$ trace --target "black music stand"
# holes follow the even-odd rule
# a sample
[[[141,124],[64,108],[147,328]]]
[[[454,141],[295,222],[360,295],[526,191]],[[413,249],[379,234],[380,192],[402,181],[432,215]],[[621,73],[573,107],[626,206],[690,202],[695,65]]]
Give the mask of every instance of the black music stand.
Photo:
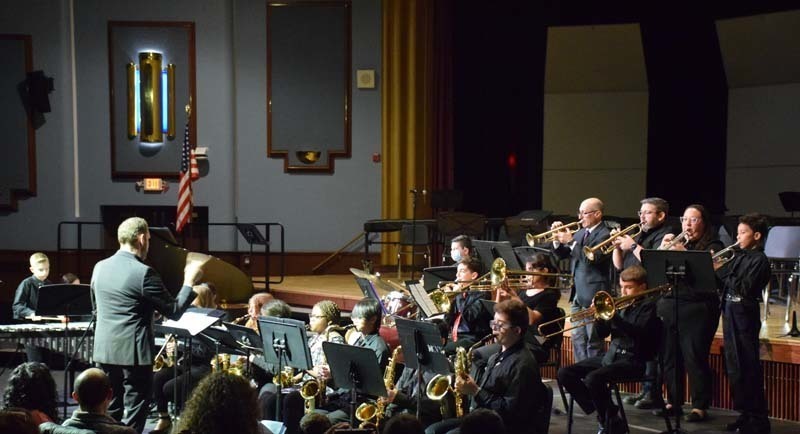
[[[266,317],[258,317],[258,323],[265,362],[278,366],[278,370],[274,375],[280,376],[284,367],[290,367],[305,371],[311,369],[312,361],[304,322],[288,318]],[[278,380],[276,398],[276,420],[280,421],[282,386]]]
[[[641,252],[642,263],[647,272],[647,283],[649,288],[654,288],[668,283],[672,285],[672,292],[676,298],[680,292],[690,292],[716,296],[716,280],[713,268],[711,255],[705,251],[689,251],[651,250],[647,249]],[[664,411],[664,418],[667,429],[663,434],[683,434],[687,433],[680,426],[680,415],[676,416],[675,427],[672,426],[670,416]],[[673,320],[675,326],[673,330],[676,357],[680,354],[679,333],[679,312],[677,301],[674,305]],[[675,384],[683,380],[678,375],[678,369],[675,369]],[[674,408],[679,408],[679,403],[672,402]]]
[[[238,345],[240,350],[244,350],[248,361],[247,366],[247,373],[250,374],[250,365],[249,361],[251,353],[263,354],[263,348],[260,335],[254,330],[248,327],[236,324],[226,322],[224,324],[228,332],[233,338]]]
[[[331,374],[336,385],[350,390],[350,425],[355,427],[355,413],[357,396],[358,392],[377,397],[386,396],[387,392],[383,380],[383,375],[381,371],[374,351],[368,348],[328,342],[322,342],[323,350],[330,367]]]
[[[430,267],[423,269],[423,273],[424,289],[429,293],[437,289],[439,282],[452,282],[456,280],[457,266],[454,265],[450,266],[444,266]]]
[[[161,324],[157,324],[154,328],[155,332],[167,335],[172,335],[177,338],[182,338],[184,343],[185,353],[184,359],[186,366],[191,366],[192,362],[192,345],[194,337],[199,335],[205,331],[220,319],[225,313],[224,311],[213,309],[189,307],[177,321],[173,320],[166,320]],[[182,402],[185,403],[188,397],[189,392],[192,388],[191,380],[191,376],[187,376],[187,381],[183,382],[181,394],[183,398]],[[174,418],[179,413],[177,395],[178,397],[177,382],[173,382],[173,402],[175,407]],[[177,378],[177,363],[173,365],[174,378]],[[200,341],[208,345],[211,341],[207,336],[205,342],[199,337]]]
[[[52,284],[42,286],[36,289],[38,300],[36,308],[36,315],[43,316],[62,315],[67,318],[64,329],[65,346],[64,350],[64,367],[63,396],[64,402],[63,413],[65,419],[67,417],[68,393],[68,386],[74,375],[71,369],[75,356],[71,353],[69,337],[69,325],[70,317],[77,316],[91,315],[93,311],[90,295],[90,284]],[[92,327],[95,319],[93,315],[89,325],[76,346],[76,351],[83,343]]]
[[[423,369],[439,374],[446,375],[450,374],[449,363],[444,354],[442,338],[437,325],[429,322],[417,321],[400,318],[396,318],[396,324],[400,341],[403,351],[406,368],[417,369],[417,406],[416,417],[421,419],[421,398],[424,388]]]

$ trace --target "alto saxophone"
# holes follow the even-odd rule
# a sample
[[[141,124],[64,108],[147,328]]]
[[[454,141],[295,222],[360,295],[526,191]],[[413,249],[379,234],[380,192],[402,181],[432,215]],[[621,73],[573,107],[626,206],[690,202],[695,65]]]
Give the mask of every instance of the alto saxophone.
[[[464,347],[457,347],[454,364],[454,373],[456,377],[466,378],[468,375],[471,363],[470,358],[472,349],[468,352]],[[456,416],[460,418],[464,415],[464,410],[463,406],[464,402],[464,398],[462,394],[458,392],[454,389],[454,396],[456,411]]]

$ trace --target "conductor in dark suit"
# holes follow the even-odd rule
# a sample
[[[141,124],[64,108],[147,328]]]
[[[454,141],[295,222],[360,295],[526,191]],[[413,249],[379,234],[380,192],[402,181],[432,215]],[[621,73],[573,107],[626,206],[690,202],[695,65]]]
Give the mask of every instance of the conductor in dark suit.
[[[557,240],[554,244],[554,253],[561,259],[570,258],[571,270],[574,280],[574,296],[572,300],[571,312],[575,312],[588,308],[592,303],[594,295],[599,291],[605,291],[610,288],[609,277],[610,255],[604,255],[599,250],[595,252],[593,260],[588,259],[583,251],[584,246],[594,246],[609,238],[610,231],[603,221],[603,202],[596,198],[588,198],[582,202],[578,211],[578,217],[581,222],[581,228],[574,235],[567,231],[557,233]],[[574,357],[576,362],[603,354],[603,339],[599,337],[593,323],[573,329],[571,333]],[[553,222],[553,228],[560,226],[562,222]]]
[[[196,296],[192,287],[202,273],[198,265],[188,265],[184,271],[183,287],[175,298],[167,291],[158,273],[142,261],[147,257],[150,235],[147,223],[143,218],[133,217],[122,222],[118,228],[118,240],[121,248],[112,256],[97,263],[94,268],[91,280],[91,287],[97,315],[93,359],[108,376],[114,392],[108,411],[109,415],[140,432],[144,430],[152,389],[152,366],[154,355],[153,312],[157,310],[168,318],[177,319]]]

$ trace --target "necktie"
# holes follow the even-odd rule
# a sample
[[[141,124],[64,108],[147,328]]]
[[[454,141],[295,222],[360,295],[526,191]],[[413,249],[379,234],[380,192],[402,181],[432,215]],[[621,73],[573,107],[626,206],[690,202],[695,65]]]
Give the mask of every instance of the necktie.
[[[587,229],[586,231],[585,229],[582,240],[582,245],[586,245],[587,240],[590,233],[591,232]]]

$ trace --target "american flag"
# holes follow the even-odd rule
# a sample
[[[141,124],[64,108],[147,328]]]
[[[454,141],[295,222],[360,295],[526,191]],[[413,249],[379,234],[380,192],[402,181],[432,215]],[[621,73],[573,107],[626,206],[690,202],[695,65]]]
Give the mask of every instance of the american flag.
[[[192,190],[192,182],[200,177],[194,150],[189,142],[189,124],[188,119],[186,124],[182,149],[177,211],[176,231],[181,232],[184,226],[191,221],[191,214],[193,205]]]

